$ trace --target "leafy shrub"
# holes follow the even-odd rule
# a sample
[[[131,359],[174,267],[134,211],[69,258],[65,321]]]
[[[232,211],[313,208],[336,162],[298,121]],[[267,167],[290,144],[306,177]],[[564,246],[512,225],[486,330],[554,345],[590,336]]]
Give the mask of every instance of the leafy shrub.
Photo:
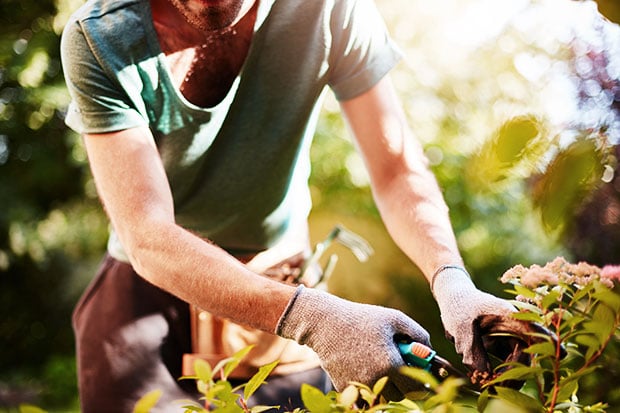
[[[441,381],[425,370],[412,367],[403,368],[402,373],[423,384],[425,391],[413,392],[400,402],[386,402],[380,394],[388,378],[382,378],[372,386],[353,382],[341,392],[332,391],[326,394],[307,384],[302,386],[301,394],[305,409],[296,409],[294,413],[310,412],[316,413],[381,412],[472,412],[479,411],[569,413],[592,412],[605,412],[609,406],[604,400],[595,400],[588,404],[584,403],[582,391],[592,388],[592,383],[582,387],[582,383],[592,380],[606,352],[618,353],[620,318],[620,295],[616,289],[620,276],[620,266],[607,266],[602,268],[584,263],[572,264],[560,257],[543,266],[535,265],[527,268],[519,265],[507,271],[500,280],[511,286],[510,292],[516,298],[513,302],[519,311],[513,315],[517,319],[540,324],[553,333],[555,337],[535,333],[537,340],[525,350],[532,357],[529,365],[513,362],[499,365],[493,378],[483,384],[477,397],[472,397],[471,386],[464,379],[451,377]],[[212,367],[207,362],[198,360],[195,365],[195,375],[180,378],[196,380],[203,404],[188,402],[184,405],[185,412],[258,413],[280,406],[248,406],[248,400],[264,382],[278,361],[263,366],[247,383],[234,387],[227,378],[252,348],[248,347]],[[147,413],[158,403],[161,392],[153,391],[142,398],[135,406],[134,413]],[[503,382],[516,380],[525,383],[520,390],[500,386]],[[38,411],[31,406],[23,406],[19,411],[23,413]],[[608,380],[613,372],[605,371],[605,377],[598,376],[601,381]]]
[[[530,346],[527,350],[533,356],[531,366],[516,365],[489,384],[509,379],[527,380],[526,387],[522,392],[535,410],[548,412],[561,411],[577,412],[582,411],[605,411],[606,404],[599,402],[589,406],[580,405],[578,396],[580,381],[600,367],[597,363],[607,348],[618,345],[618,329],[620,325],[620,296],[614,286],[620,278],[620,267],[608,266],[601,268],[586,263],[570,264],[562,258],[557,258],[543,267],[536,265],[530,267],[516,266],[504,274],[502,281],[512,285],[511,293],[515,295],[515,305],[521,310],[514,316],[519,319],[538,323],[546,327],[557,336],[557,343],[548,337],[541,343]],[[561,358],[561,345],[568,351],[567,357]]]

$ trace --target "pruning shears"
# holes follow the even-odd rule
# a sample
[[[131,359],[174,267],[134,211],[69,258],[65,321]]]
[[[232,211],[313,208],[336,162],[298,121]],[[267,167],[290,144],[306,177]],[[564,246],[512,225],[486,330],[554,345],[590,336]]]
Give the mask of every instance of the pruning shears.
[[[450,362],[438,355],[436,351],[421,343],[417,342],[403,342],[398,344],[400,352],[405,362],[408,366],[420,368],[429,372],[437,379],[441,382],[450,377],[464,379],[467,384],[463,388],[476,395],[480,394],[479,390],[470,386],[470,381],[468,377],[465,373],[453,366]]]
[[[407,365],[423,369],[431,373],[436,378],[441,381],[451,376],[461,378],[468,377],[463,373],[457,369],[448,361],[437,354],[436,351],[421,343],[415,342],[398,343],[401,354]]]

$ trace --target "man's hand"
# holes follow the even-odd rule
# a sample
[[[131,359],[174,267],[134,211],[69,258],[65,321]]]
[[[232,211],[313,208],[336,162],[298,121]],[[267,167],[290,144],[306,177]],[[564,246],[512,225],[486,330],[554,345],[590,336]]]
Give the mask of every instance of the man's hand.
[[[509,302],[477,289],[464,269],[456,267],[447,267],[437,273],[432,281],[432,290],[440,309],[442,322],[448,338],[454,342],[457,353],[462,355],[464,364],[474,371],[485,372],[491,372],[491,365],[484,344],[484,333],[480,329],[480,319],[485,316],[494,316],[500,319],[510,318],[511,314],[517,310]]]
[[[491,379],[492,367],[489,355],[493,355],[502,362],[518,362],[529,365],[531,356],[524,351],[531,344],[547,340],[557,343],[556,337],[545,328],[537,324],[516,319],[511,316],[517,310],[509,302],[477,289],[464,269],[457,266],[448,266],[438,272],[432,281],[432,290],[440,308],[442,321],[448,338],[454,342],[457,352],[463,356],[463,363],[474,372],[472,379],[481,382]],[[509,382],[501,385],[518,388],[523,383]],[[559,357],[565,356],[565,351],[560,345]]]
[[[399,400],[409,391],[416,387],[411,380],[399,374],[397,370],[405,364],[396,343],[402,339],[430,345],[429,334],[417,323],[398,310],[372,305],[351,302],[322,291],[299,287],[284,312],[277,326],[276,333],[281,336],[307,345],[317,353],[337,390],[342,391],[352,380],[372,386],[381,377],[388,376],[389,380],[383,392],[386,399]]]

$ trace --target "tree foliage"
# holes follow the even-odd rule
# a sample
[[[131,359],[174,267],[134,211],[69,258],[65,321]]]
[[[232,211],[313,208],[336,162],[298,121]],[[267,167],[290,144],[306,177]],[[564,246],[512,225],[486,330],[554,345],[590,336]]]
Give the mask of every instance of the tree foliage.
[[[73,339],[70,327],[70,312],[85,281],[80,275],[93,257],[102,251],[106,225],[98,205],[93,199],[83,152],[77,136],[64,127],[64,113],[68,101],[59,58],[59,38],[64,10],[68,4],[47,0],[43,1],[3,1],[0,5],[0,298],[0,380],[32,382],[33,378],[60,377],[55,366],[60,356],[73,357]],[[74,388],[73,379],[70,374],[64,388]],[[54,395],[63,394],[56,389]]]

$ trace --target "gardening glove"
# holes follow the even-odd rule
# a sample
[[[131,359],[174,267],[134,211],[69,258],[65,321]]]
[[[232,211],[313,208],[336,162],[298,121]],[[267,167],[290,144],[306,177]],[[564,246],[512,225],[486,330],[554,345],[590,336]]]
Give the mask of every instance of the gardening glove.
[[[502,363],[515,361],[526,365],[530,365],[530,355],[524,351],[531,344],[549,339],[557,343],[555,336],[545,328],[537,324],[515,319],[510,315],[517,310],[509,302],[477,289],[464,268],[457,266],[444,266],[437,271],[431,281],[431,288],[440,309],[441,317],[448,339],[453,340],[457,352],[462,355],[464,364],[473,371],[472,381],[482,383],[492,379],[492,367],[489,355],[493,355]],[[520,387],[521,382],[505,382],[500,385],[516,388]]]
[[[387,376],[389,379],[382,393],[387,400],[401,400],[406,393],[420,387],[413,381],[398,373],[398,369],[405,365],[397,344],[401,340],[416,341],[430,346],[429,334],[417,323],[398,310],[372,305],[356,303],[339,298],[326,292],[299,286],[279,321],[275,333],[282,337],[292,339],[313,349],[319,356],[322,366],[331,379],[337,391],[341,391],[352,381],[358,382],[371,386],[380,378]]]

